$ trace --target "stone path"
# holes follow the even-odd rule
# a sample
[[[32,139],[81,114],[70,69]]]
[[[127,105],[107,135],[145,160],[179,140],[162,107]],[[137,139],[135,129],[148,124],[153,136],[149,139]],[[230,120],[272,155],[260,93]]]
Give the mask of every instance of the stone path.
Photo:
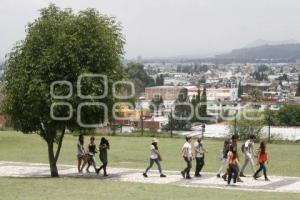
[[[222,179],[218,179],[213,173],[203,173],[201,178],[195,178],[188,180],[183,179],[179,173],[174,171],[164,171],[168,178],[160,178],[156,170],[153,170],[148,173],[149,178],[144,178],[142,175],[142,169],[116,168],[108,168],[109,177],[104,177],[101,175],[97,175],[94,173],[78,175],[76,167],[71,165],[58,165],[59,171],[61,177],[95,179],[107,179],[115,181],[140,183],[167,184],[185,187],[195,187],[214,188],[227,189],[251,191],[274,192],[287,192],[300,193],[300,177],[270,176],[271,182],[265,182],[263,178],[255,180],[251,177],[243,178],[244,183],[237,183],[237,184],[228,186]],[[0,177],[49,177],[49,168],[48,164],[36,163],[10,162],[8,161],[0,161]],[[91,172],[92,168],[90,168]]]

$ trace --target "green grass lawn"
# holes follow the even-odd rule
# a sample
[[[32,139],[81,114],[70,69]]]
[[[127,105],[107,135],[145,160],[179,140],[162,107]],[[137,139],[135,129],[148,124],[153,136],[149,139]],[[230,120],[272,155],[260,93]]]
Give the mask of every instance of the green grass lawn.
[[[11,131],[0,131],[0,160],[48,163],[47,152],[47,147],[45,142],[37,135],[33,134],[25,135],[19,132]],[[149,147],[151,138],[145,137],[127,137],[113,136],[108,138],[111,144],[111,149],[109,152],[109,166],[118,167],[145,168],[148,163],[149,153]],[[274,175],[296,176],[300,176],[300,146],[296,144],[270,144],[268,147],[270,162],[268,166],[269,174]],[[160,143],[159,144],[163,159],[162,165],[164,169],[171,170],[181,170],[184,166],[180,152],[185,138],[160,138]],[[214,172],[219,168],[220,163],[218,156],[223,144],[223,141],[212,140],[208,140],[204,142],[206,147],[209,152],[206,157],[206,164],[203,171]],[[59,164],[69,164],[76,165],[76,147],[77,137],[70,135],[66,135],[63,145],[59,161]],[[89,137],[85,136],[85,143],[89,142]],[[101,136],[97,136],[96,140],[98,144]],[[250,172],[250,165],[247,170],[246,172]]]
[[[62,178],[58,179],[44,178],[0,178],[0,187],[1,199],[10,200],[16,200],[20,199],[24,200],[47,199],[56,200],[99,199],[104,199],[141,200],[139,199],[148,200],[182,200],[187,199],[192,200],[196,199],[211,200],[236,200],[234,199],[247,200],[261,199],[268,200],[279,200],[283,199],[288,200],[297,200],[300,198],[300,194],[282,193],[245,192],[241,191],[216,189],[188,188],[176,186],[168,185],[142,184],[119,182],[115,182],[107,180],[85,179],[79,179]]]
[[[237,199],[250,200],[254,199],[275,200],[287,199],[288,200],[300,199],[300,194],[278,193],[246,192],[240,191],[216,189],[188,188],[169,185],[144,184],[136,183],[117,182],[106,180],[71,178],[16,178],[0,177],[0,189],[1,199],[11,200],[20,199],[24,200],[41,199],[49,199],[53,200],[60,199],[69,200],[84,199],[120,199],[124,200],[151,199],[169,199],[180,200],[184,199],[227,200]],[[32,134],[26,135],[13,131],[0,131],[0,160],[12,161],[35,162],[47,163],[47,147],[44,141],[37,135]],[[144,168],[148,163],[150,137],[126,137],[114,136],[109,138],[111,145],[111,149],[109,152],[109,166],[121,167]],[[275,175],[300,176],[300,156],[299,145],[270,144],[269,148],[270,158],[269,173]],[[184,165],[180,153],[181,147],[184,141],[184,138],[160,138],[160,148],[163,155],[163,165],[164,169],[173,170],[180,170]],[[206,165],[203,171],[215,172],[219,166],[218,154],[222,147],[222,141],[212,140],[208,140],[204,142],[209,152],[206,158]],[[67,135],[64,141],[59,163],[76,165],[76,146],[77,138],[71,135]],[[89,138],[85,136],[85,141],[88,142]],[[96,137],[98,143],[100,136]]]

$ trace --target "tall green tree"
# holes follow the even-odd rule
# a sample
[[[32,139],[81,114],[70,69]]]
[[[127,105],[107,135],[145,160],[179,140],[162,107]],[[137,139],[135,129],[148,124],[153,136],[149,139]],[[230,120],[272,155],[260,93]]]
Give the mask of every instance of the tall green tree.
[[[201,95],[200,106],[200,108],[199,113],[201,117],[206,117],[207,115],[207,100],[206,87],[204,87]]]
[[[51,105],[56,102],[61,102],[70,103],[75,112],[81,102],[94,102],[105,103],[110,111],[115,100],[109,90],[107,97],[100,99],[93,99],[89,97],[86,99],[81,99],[76,93],[78,77],[83,74],[90,73],[102,74],[108,76],[108,88],[111,88],[113,83],[117,80],[122,80],[124,74],[121,59],[123,52],[124,41],[120,26],[115,19],[101,14],[96,9],[88,9],[75,14],[69,9],[62,10],[51,3],[47,8],[41,9],[39,17],[33,22],[28,25],[26,38],[16,45],[10,53],[5,65],[4,80],[3,82],[5,99],[3,103],[3,110],[6,116],[8,116],[14,128],[25,133],[35,133],[41,136],[47,144],[51,176],[58,177],[57,163],[63,141],[65,130],[81,130],[85,128],[78,125],[76,113],[71,113],[67,106],[57,107],[54,111],[55,116],[66,116],[74,114],[69,120],[60,121],[53,119],[50,115],[50,111]],[[69,81],[74,89],[74,91],[70,98],[63,100],[56,100],[50,93],[50,85],[55,81]],[[98,95],[103,94],[105,88],[103,82],[100,78],[91,78],[82,80],[81,87],[83,95]],[[81,117],[83,123],[98,123],[104,120],[104,110],[98,106],[87,107],[82,108]],[[55,89],[55,95],[65,95],[69,93],[69,87],[57,86]]]
[[[240,98],[243,94],[243,88],[241,82],[242,81],[239,81],[238,86],[238,97]]]
[[[185,105],[189,103],[188,91],[186,88],[182,88],[184,89],[181,89],[177,99],[176,98],[175,104],[174,115],[175,115],[177,119],[174,119],[174,129],[177,130],[185,130],[190,128],[190,124],[189,120],[184,119],[187,118],[191,115],[192,110],[190,106],[189,105]]]
[[[300,96],[300,75],[299,73],[298,80],[297,88],[296,92],[296,96]]]
[[[157,76],[156,79],[156,86],[163,86],[164,84],[164,76],[165,75],[161,74]]]

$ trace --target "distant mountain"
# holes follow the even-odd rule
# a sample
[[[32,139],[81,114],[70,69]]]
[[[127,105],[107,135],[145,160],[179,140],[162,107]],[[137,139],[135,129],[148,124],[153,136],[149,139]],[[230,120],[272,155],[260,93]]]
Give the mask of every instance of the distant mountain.
[[[298,41],[293,39],[289,40],[279,41],[269,41],[261,39],[259,39],[245,46],[245,48],[252,48],[261,46],[270,45],[278,45],[291,44],[295,44],[299,43]]]
[[[230,53],[218,55],[214,58],[219,59],[229,59],[235,61],[242,61],[240,62],[246,61],[246,62],[258,60],[285,60],[289,62],[292,62],[297,60],[300,59],[300,43],[296,43],[298,44],[291,44],[271,45],[267,45],[250,48],[245,48],[232,50]]]

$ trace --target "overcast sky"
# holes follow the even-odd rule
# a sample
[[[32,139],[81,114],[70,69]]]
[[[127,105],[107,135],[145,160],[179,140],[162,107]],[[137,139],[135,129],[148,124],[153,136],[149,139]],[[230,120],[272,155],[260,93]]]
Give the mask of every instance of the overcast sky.
[[[16,41],[23,39],[25,36],[25,27],[27,23],[38,17],[39,13],[38,10],[52,2],[61,7],[66,8],[72,8],[76,11],[87,8],[96,8],[102,13],[117,17],[117,20],[121,22],[123,26],[123,32],[126,38],[126,58],[135,58],[140,55],[144,58],[159,57],[182,56],[204,56],[215,53],[228,51],[234,48],[242,47],[258,39],[272,40],[273,41],[294,39],[300,41],[300,27],[299,23],[300,15],[300,0],[54,0],[50,1],[46,0],[1,0],[0,11],[0,60],[3,60],[6,53],[12,48]]]

